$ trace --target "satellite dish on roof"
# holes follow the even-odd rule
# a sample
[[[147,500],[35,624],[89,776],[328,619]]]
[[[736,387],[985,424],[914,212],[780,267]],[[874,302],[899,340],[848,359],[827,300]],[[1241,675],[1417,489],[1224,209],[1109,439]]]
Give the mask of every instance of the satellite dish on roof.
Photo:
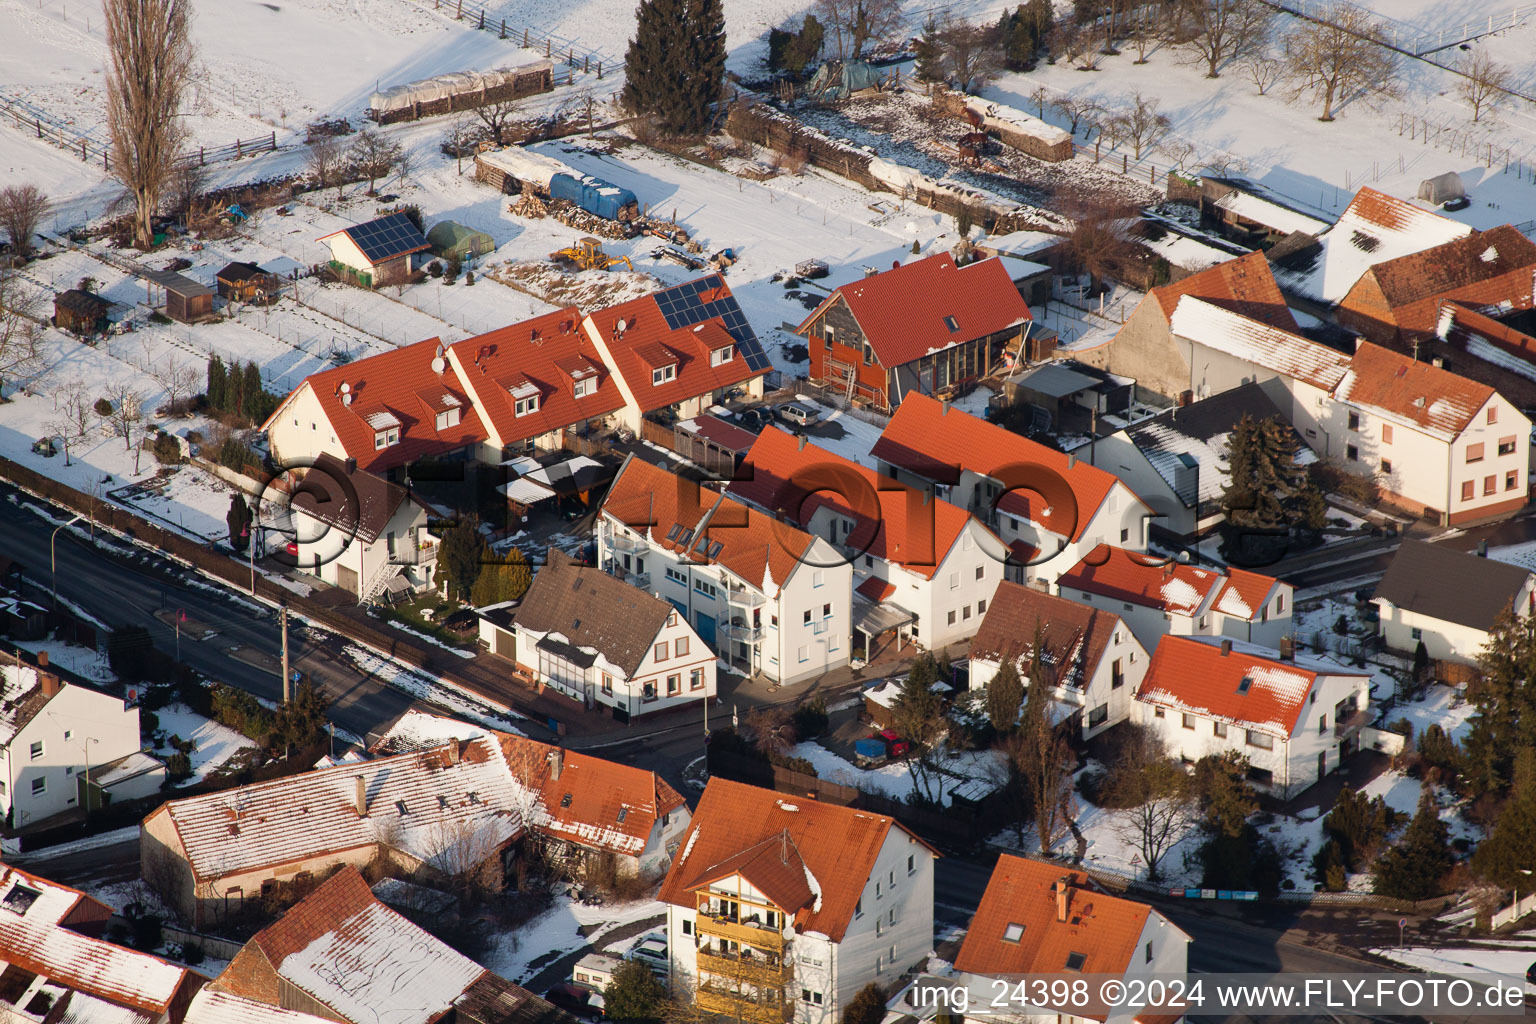
[[[432,360],[431,365],[433,371],[438,374],[442,374],[447,366],[443,356],[439,355]]]
[[[351,389],[351,385],[344,381],[339,385],[339,392],[344,395],[350,393]]]
[[[620,318],[616,324],[616,331],[621,333],[628,329],[628,323],[626,319]]]
[[[345,393],[342,397],[344,406],[350,406],[352,403],[353,396],[349,393]]]

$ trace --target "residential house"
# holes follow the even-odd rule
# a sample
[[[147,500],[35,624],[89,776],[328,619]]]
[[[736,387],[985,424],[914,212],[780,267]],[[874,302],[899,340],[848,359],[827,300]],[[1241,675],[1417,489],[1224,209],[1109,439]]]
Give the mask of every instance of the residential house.
[[[1004,663],[1013,663],[1023,684],[1029,685],[1037,638],[1042,646],[1039,656],[1042,669],[1049,674],[1052,699],[1071,708],[1077,735],[1086,741],[1129,717],[1133,697],[1150,663],[1147,650],[1117,614],[1015,583],[1000,583],[969,648],[970,688],[979,690],[991,682]]]
[[[616,377],[583,331],[580,310],[569,307],[449,345],[445,355],[460,385],[479,414],[487,434],[478,458],[492,463],[533,451],[558,451],[574,439],[605,431],[624,403]]]
[[[60,1024],[182,1024],[194,995],[207,980],[192,970],[99,938],[115,914],[109,906],[85,894],[14,867],[0,864],[0,979],[0,1019],[17,1022]]]
[[[319,241],[326,243],[331,252],[330,268],[339,276],[367,288],[409,283],[416,268],[416,255],[432,247],[406,213],[393,213],[364,223],[350,226],[321,237]]]
[[[165,778],[165,765],[142,748],[138,708],[129,706],[120,698],[83,685],[66,682],[50,669],[46,652],[38,653],[36,669],[17,660],[0,667],[0,799],[0,814],[16,829],[89,804],[92,809],[157,793]]]
[[[681,797],[653,772],[419,712],[407,712],[372,745],[373,757],[236,789],[168,802],[141,824],[142,875],[183,919],[199,927],[225,916],[278,882],[318,877],[342,864],[361,866],[379,859],[429,882],[451,871],[482,866],[493,875],[515,854],[514,842],[528,835],[565,860],[611,857],[617,875],[651,878],[664,872],[690,815]]]
[[[1134,979],[1183,977],[1187,971],[1190,936],[1149,905],[1107,892],[1088,875],[1056,864],[1005,854],[998,859],[954,962],[955,982],[972,994],[964,1020],[1055,1021],[1059,1024],[1174,1024],[1180,1015],[1139,1009],[1134,1005],[1104,1006],[1095,998],[1087,1005],[1067,1000],[1011,1005],[995,1015],[989,1009],[1001,983],[1012,989],[1017,977],[1070,978],[1074,973],[1135,983]],[[1052,984],[1037,990],[1055,995],[1059,992]],[[1037,991],[1023,988],[1026,998]]]
[[[1471,234],[1472,227],[1366,186],[1360,189],[1332,227],[1314,239],[1300,238],[1295,246],[1282,242],[1267,253],[1281,288],[1304,310],[1318,317],[1327,316],[1372,266],[1426,250]]]
[[[701,638],[686,616],[667,601],[600,568],[581,565],[553,547],[514,616],[517,668],[539,685],[581,702],[584,708],[605,707],[620,722],[698,702],[711,703],[716,691],[716,653]]]
[[[1276,648],[1291,631],[1295,588],[1279,579],[1233,567],[1225,571],[1142,555],[1108,545],[1094,550],[1056,581],[1059,595],[1119,614],[1146,649],[1154,652],[1163,636],[1224,636]]]
[[[1329,663],[1307,661],[1263,647],[1211,637],[1168,636],[1154,650],[1151,665],[1137,693],[1134,718],[1161,738],[1171,754],[1190,764],[1208,755],[1232,752],[1247,758],[1251,782],[1287,800],[1314,784],[1359,749],[1360,731],[1375,714],[1368,709],[1370,673],[1345,671]]]
[[[933,946],[933,849],[890,817],[814,800],[795,800],[780,793],[713,777],[701,797],[681,850],[658,895],[667,906],[668,951],[673,990],[690,993],[700,1010],[755,1024],[780,1024],[787,1020],[824,1024],[838,1021],[855,995],[867,984],[889,984],[911,967],[924,963]]]
[[[1176,308],[1187,298],[1193,298],[1231,314],[1292,335],[1298,330],[1263,253],[1256,252],[1219,264],[1165,285],[1155,287],[1145,296],[1108,345],[1076,354],[1081,361],[1136,379],[1139,390],[1174,399],[1198,390],[1200,373],[1185,343],[1178,342],[1172,324]]]
[[[359,469],[354,459],[342,461],[326,452],[316,457],[295,489],[286,510],[297,551],[292,555],[294,566],[367,602],[379,596],[398,596],[432,587],[439,543],[427,532],[428,508],[402,486]]]
[[[237,999],[349,1024],[434,1024],[447,1021],[481,1024],[572,1024],[573,1018],[544,1000],[494,974],[374,898],[357,869],[344,866],[275,922],[255,934],[209,987]]]
[[[283,400],[263,426],[268,435],[272,457],[279,467],[301,467],[325,453],[341,460],[353,458],[365,472],[398,478],[403,467],[420,458],[459,462],[476,457],[489,436],[477,406],[470,402],[466,387],[449,365],[441,341],[432,338],[309,376]]]
[[[1252,382],[1136,422],[1076,450],[1084,460],[1119,477],[1151,510],[1149,533],[1187,542],[1217,526],[1225,516],[1220,505],[1228,475],[1226,446],[1228,437],[1246,415],[1258,421],[1275,418],[1289,427],[1289,408],[1283,413],[1260,384]],[[1291,431],[1297,446],[1297,463],[1311,464],[1316,455]]]
[[[1491,387],[1377,345],[1361,343],[1330,399],[1317,408],[1316,423],[1322,435],[1321,451],[1330,451],[1346,470],[1375,478],[1386,502],[1450,526],[1507,515],[1524,507],[1528,501],[1531,421],[1506,398]]]
[[[1412,657],[1421,642],[1429,658],[1474,666],[1500,620],[1505,615],[1528,616],[1536,605],[1536,575],[1526,568],[1420,540],[1403,539],[1371,600],[1380,612],[1378,632],[1387,648]]]
[[[871,650],[875,637],[894,630],[901,639],[915,639],[934,651],[972,636],[1004,571],[1005,549],[996,535],[961,508],[770,426],[759,435],[737,479],[730,484],[727,492],[791,522],[831,544],[853,568],[855,593],[863,600],[853,619],[854,628],[866,636],[865,651]]]
[[[217,294],[228,302],[262,303],[274,302],[280,297],[282,288],[282,277],[267,271],[257,264],[243,261],[233,261],[218,271],[215,278]]]
[[[1293,332],[1241,314],[1194,296],[1181,296],[1168,324],[1176,346],[1189,368],[1187,391],[1180,395],[1190,401],[1202,400],[1251,383],[1276,382],[1268,388],[1278,404],[1294,406],[1302,418],[1342,379],[1350,355]]]
[[[661,596],[692,624],[701,642],[737,669],[784,685],[819,676],[849,661],[853,568],[830,542],[686,479],[630,455],[611,486],[595,525],[598,560],[606,570]]]
[[[811,380],[839,390],[849,398],[888,412],[901,404],[907,394],[940,395],[1006,367],[1005,353],[1020,348],[1033,318],[1001,257],[992,257],[960,267],[948,253],[935,254],[837,287],[795,330],[808,340]]]
[[[1337,311],[1338,321],[1374,342],[1407,351],[1415,340],[1436,335],[1442,302],[1451,301],[1477,308],[1531,309],[1533,276],[1536,272],[1536,245],[1512,226],[1506,225],[1485,231],[1474,231],[1436,246],[1371,265],[1340,300]]]
[[[764,393],[764,379],[772,366],[733,294],[720,275],[710,275],[589,314],[581,324],[605,365],[613,368],[624,405],[618,416],[623,425],[639,434],[647,416],[665,426],[669,437],[672,422],[693,417],[733,395],[760,399]]]
[[[1099,544],[1145,545],[1149,509],[1123,481],[1071,453],[1063,453],[923,395],[914,395],[897,410],[871,451],[882,474],[935,495],[967,511],[995,531],[1010,551],[1009,579],[1053,578]]]

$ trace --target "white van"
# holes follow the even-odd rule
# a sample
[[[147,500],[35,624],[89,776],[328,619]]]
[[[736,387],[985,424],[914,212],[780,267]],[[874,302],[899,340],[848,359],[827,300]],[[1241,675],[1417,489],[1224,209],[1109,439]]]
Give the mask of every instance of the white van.
[[[798,427],[807,427],[819,421],[820,413],[818,409],[803,403],[791,402],[780,407],[777,412],[779,417],[788,423]]]

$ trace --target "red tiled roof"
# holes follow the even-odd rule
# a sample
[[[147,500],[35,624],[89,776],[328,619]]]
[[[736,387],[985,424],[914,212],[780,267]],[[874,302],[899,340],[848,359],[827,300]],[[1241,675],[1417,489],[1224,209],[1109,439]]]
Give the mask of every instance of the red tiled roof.
[[[1521,300],[1529,306],[1531,291],[1531,269],[1536,266],[1536,245],[1509,224],[1476,233],[1431,248],[1372,266],[1368,273],[1374,276],[1390,306],[1399,307],[1427,297],[1445,295],[1489,279],[1523,270]],[[1515,295],[1477,299],[1494,302]]]
[[[1033,319],[999,256],[958,267],[948,253],[939,253],[839,287],[796,330],[802,334],[824,309],[842,297],[881,364],[891,369],[953,345],[984,337]],[[945,318],[953,318],[957,326],[952,331]]]
[[[786,830],[778,835],[765,838],[754,846],[711,867],[706,876],[699,879],[695,886],[711,883],[739,874],[778,907],[790,916],[813,906],[815,897],[807,876],[808,869],[790,833]]]
[[[954,964],[956,971],[977,975],[1024,974],[1059,975],[1066,971],[1069,956],[1082,955],[1081,973],[1122,975],[1131,964],[1151,909],[1146,905],[1103,892],[1088,876],[1062,866],[1005,854],[998,860]],[[1066,921],[1059,920],[1056,885],[1064,880],[1067,887]]]
[[[1041,467],[1065,481],[1072,496],[1018,489],[1004,493],[997,508],[1027,520],[1055,534],[1078,541],[1118,480],[1113,474],[922,394],[908,393],[870,452],[875,458],[938,482],[955,483],[962,468],[996,479],[1020,474],[1016,467]]]
[[[1467,428],[1476,414],[1495,394],[1493,388],[1386,348],[1361,341],[1343,379],[1334,391],[1334,399],[1396,417],[1442,438],[1454,437]]]
[[[1285,302],[1264,254],[1258,251],[1209,268],[1174,282],[1154,288],[1149,294],[1156,299],[1165,317],[1171,317],[1181,297],[1191,295],[1247,317],[1295,333],[1299,329]]]
[[[1233,567],[1227,567],[1227,581],[1218,598],[1215,606],[1221,613],[1251,620],[1259,616],[1269,594],[1279,582],[1276,578]]]
[[[718,366],[711,366],[710,350],[723,347],[721,335],[730,340],[719,316],[690,327],[670,328],[653,294],[588,314],[583,325],[593,339],[600,337],[641,411],[648,412],[742,383],[767,372],[751,370],[739,349],[731,360]],[[652,369],[677,363],[676,378],[658,385],[652,384]],[[710,292],[710,299],[731,294],[723,281]],[[621,320],[627,325],[621,334],[616,327]]]
[[[439,339],[433,338],[309,376],[264,425],[264,430],[287,413],[287,406],[305,386],[313,391],[348,457],[356,458],[360,468],[377,474],[423,457],[444,454],[483,441],[488,437],[477,410],[468,400],[450,369],[439,375],[431,367],[440,346]],[[438,432],[434,413],[417,393],[426,388],[437,388],[461,402],[461,423]],[[369,414],[382,412],[400,422],[400,442],[383,449],[375,449],[375,430],[364,418]],[[350,405],[343,401],[342,384],[349,386]]]
[[[684,798],[655,772],[570,750],[562,751],[560,777],[555,779],[550,755],[561,748],[518,736],[496,733],[514,778],[541,794],[543,810],[537,829],[554,837],[631,856],[639,855],[659,818],[684,806]]]
[[[1138,700],[1223,720],[1244,727],[1292,734],[1298,726],[1310,692],[1320,675],[1365,676],[1358,672],[1282,660],[1262,648],[1234,643],[1228,654],[1215,639],[1167,635],[1159,641],[1137,695]]]
[[[858,585],[854,590],[860,595],[870,600],[878,603],[883,601],[895,593],[895,586],[877,577],[871,576]]]
[[[1469,348],[1469,341],[1480,339],[1529,365],[1526,375],[1536,374],[1536,338],[1521,332],[1462,304],[1448,301],[1441,304],[1439,315],[1444,326],[1443,335],[1446,341],[1458,344],[1476,354],[1475,342]]]
[[[1119,616],[1063,597],[1050,595],[1018,583],[1007,581],[1000,583],[987,608],[969,651],[970,658],[1015,663],[1030,656],[1038,630],[1057,684],[1082,685],[1073,678],[1080,672],[1083,681],[1092,674],[1120,624]]]
[[[658,894],[661,901],[691,909],[695,908],[694,890],[721,876],[726,868],[744,863],[743,854],[753,853],[768,839],[778,844],[785,833],[812,879],[819,898],[799,907],[793,921],[799,930],[822,932],[838,943],[843,937],[881,848],[892,829],[905,830],[890,817],[813,800],[797,799],[773,791],[713,776],[700,799],[680,849]],[[782,878],[786,901],[794,902],[798,889]],[[773,857],[778,857],[782,845],[772,845]],[[922,841],[912,837],[928,853],[933,852]]]
[[[625,404],[611,373],[606,370],[597,351],[580,327],[581,313],[572,306],[455,343],[448,354],[475,398],[476,407],[498,434],[504,446],[610,414]],[[539,410],[518,417],[510,387],[525,382],[539,389]],[[574,395],[573,380],[594,377],[599,381],[596,391],[578,400]]]
[[[824,506],[857,521],[845,542],[884,561],[895,563],[930,579],[971,519],[964,510],[875,473],[869,469],[770,425],[758,436],[729,492],[804,525]]]
[[[698,483],[631,456],[610,487],[601,512],[671,551],[685,553],[694,562],[720,564],[751,585],[771,594],[790,577],[812,542],[811,536],[798,528],[776,520],[725,495],[701,489]],[[703,534],[709,545],[722,544],[712,559],[700,546],[699,525],[708,513]],[[667,540],[673,524],[681,527],[678,539]],[[688,541],[679,543],[683,531],[688,531]]]
[[[1206,599],[1224,584],[1225,578],[1220,572],[1176,562],[1161,565],[1145,561],[1144,557],[1120,548],[1101,544],[1097,546],[1076,565],[1057,579],[1058,589],[1085,591],[1114,599],[1183,615],[1192,615],[1205,605]]]

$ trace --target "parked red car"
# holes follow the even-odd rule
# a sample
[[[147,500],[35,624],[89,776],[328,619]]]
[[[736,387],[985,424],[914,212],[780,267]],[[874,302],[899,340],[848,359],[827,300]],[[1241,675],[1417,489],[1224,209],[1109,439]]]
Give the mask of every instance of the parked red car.
[[[895,730],[887,728],[876,734],[872,737],[883,741],[886,745],[888,756],[893,758],[904,756],[910,748],[909,742],[901,739]]]

